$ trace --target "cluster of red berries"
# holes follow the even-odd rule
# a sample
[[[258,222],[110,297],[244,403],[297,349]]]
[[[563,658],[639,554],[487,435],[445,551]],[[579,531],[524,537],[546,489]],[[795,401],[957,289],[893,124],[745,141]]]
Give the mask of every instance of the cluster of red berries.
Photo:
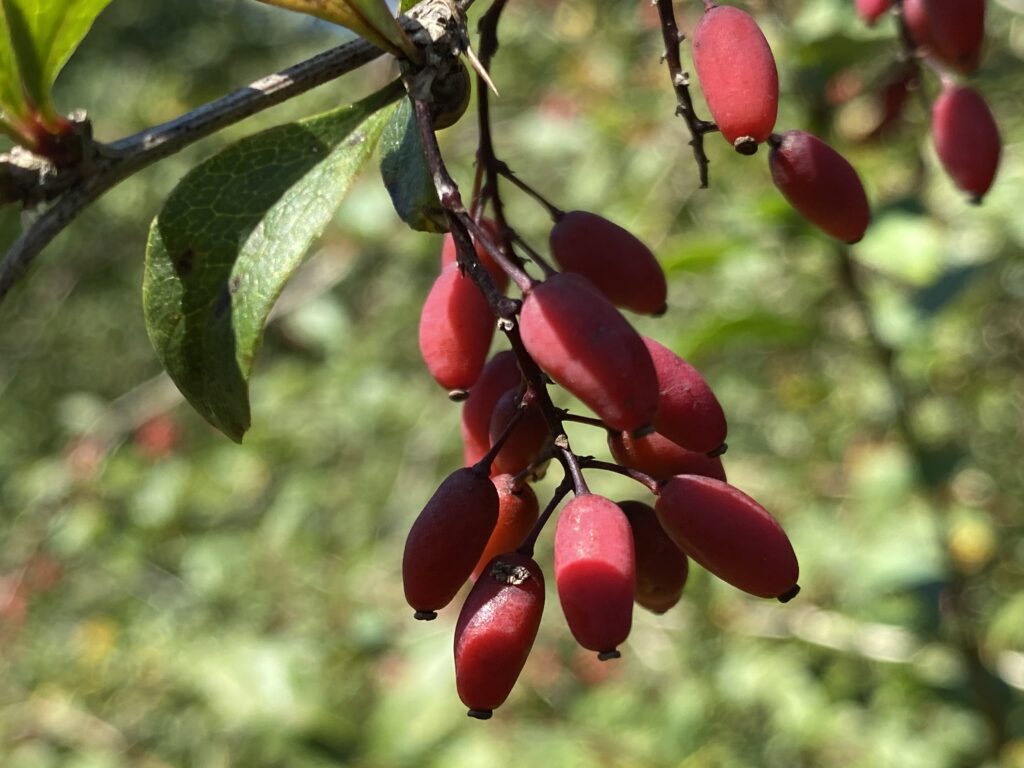
[[[1001,156],[1001,140],[997,124],[987,103],[977,91],[958,82],[958,77],[972,74],[980,66],[985,32],[985,0],[902,0],[898,5],[903,36],[915,55],[937,72],[941,83],[941,91],[932,104],[931,131],[937,155],[945,171],[958,187],[969,194],[973,202],[980,202],[993,183]],[[891,122],[900,116],[909,91],[919,86],[918,67],[901,68],[886,86],[887,120]],[[873,24],[894,5],[893,0],[857,0],[857,11],[867,24]]]
[[[819,138],[801,130],[791,130],[779,135],[774,132],[779,100],[779,82],[775,60],[767,40],[753,17],[735,7],[710,5],[693,32],[692,41],[694,67],[710,113],[723,137],[741,154],[753,155],[762,142],[770,145],[769,165],[773,181],[790,204],[805,218],[829,235],[845,242],[854,243],[862,238],[870,220],[870,206],[858,174],[845,158]]]
[[[445,237],[441,272],[425,301],[420,324],[421,352],[434,378],[461,400],[465,466],[445,478],[409,531],[403,561],[404,592],[418,619],[430,619],[453,600],[468,579],[474,582],[456,624],[454,656],[458,693],[473,717],[486,718],[507,698],[525,663],[538,629],[544,602],[544,576],[532,553],[538,535],[570,487],[576,495],[559,513],[554,539],[554,576],[563,613],[574,639],[604,659],[616,658],[630,631],[634,602],[660,614],[680,600],[691,559],[730,584],[758,596],[786,601],[797,593],[797,558],[782,528],[762,506],[728,483],[719,455],[724,452],[727,424],[721,405],[699,371],[669,349],[637,333],[618,308],[658,316],[666,311],[666,279],[652,251],[628,231],[593,213],[555,211],[549,246],[560,272],[534,254],[546,277],[533,281],[508,254],[508,237],[494,223],[482,218],[475,254],[457,254],[451,235]],[[505,263],[524,296],[498,323],[513,347],[486,360],[495,323],[488,299],[462,269],[468,257],[486,268],[499,291],[508,285]],[[614,470],[638,479],[656,495],[654,507],[639,501],[613,502],[588,490],[582,469]],[[606,430],[614,464],[572,454],[562,420],[590,423]],[[566,478],[542,513],[530,483],[553,457],[565,466]],[[583,402],[597,417],[578,416],[553,407],[546,390],[551,380]]]
[[[402,563],[405,594],[418,619],[433,619],[472,580],[454,632],[457,691],[473,717],[486,718],[506,700],[525,663],[539,626],[545,596],[543,572],[532,556],[538,535],[570,489],[575,495],[559,513],[554,539],[554,575],[563,613],[574,639],[603,659],[616,658],[631,629],[633,604],[664,613],[680,599],[691,559],[725,581],[753,595],[787,601],[797,594],[798,562],[786,534],[764,507],[728,483],[722,463],[727,427],[722,407],[700,372],[669,349],[638,334],[619,309],[658,317],[666,311],[666,279],[652,251],[628,231],[591,212],[562,212],[506,169],[502,172],[547,207],[555,222],[548,242],[557,270],[504,223],[494,187],[489,190],[500,224],[480,216],[451,219],[458,233],[445,239],[441,271],[424,304],[419,331],[421,352],[433,377],[461,401],[465,466],[446,478],[411,526]],[[718,129],[740,154],[751,155],[767,142],[772,181],[798,212],[830,236],[852,244],[862,238],[871,218],[867,197],[855,169],[818,137],[802,131],[774,132],[780,87],[773,53],[755,20],[742,10],[705,0],[705,12],[692,34],[694,67],[713,121],[702,130]],[[998,133],[983,100],[943,75],[944,90],[934,106],[933,123],[940,159],[958,184],[978,199],[990,187],[998,157]],[[984,13],[983,0],[905,0],[901,5],[913,44],[961,72],[971,71],[979,62]],[[590,492],[582,471],[592,469],[615,471],[638,480],[655,496],[655,503],[610,500]],[[613,463],[575,455],[563,428],[567,420],[606,429]],[[543,511],[530,485],[555,458],[566,476]],[[550,384],[562,386],[597,416],[581,416],[553,406],[547,390]],[[523,248],[544,274],[539,280],[529,276],[513,245]],[[512,348],[488,358],[496,326],[507,336]],[[890,4],[857,1],[859,10],[873,20]],[[523,298],[506,297],[510,277]]]

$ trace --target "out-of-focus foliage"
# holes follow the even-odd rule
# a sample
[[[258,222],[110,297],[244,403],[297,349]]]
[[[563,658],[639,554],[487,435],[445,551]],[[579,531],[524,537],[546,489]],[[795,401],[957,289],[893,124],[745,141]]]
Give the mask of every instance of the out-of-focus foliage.
[[[622,660],[603,665],[574,646],[552,593],[535,650],[511,699],[488,724],[466,719],[452,680],[453,607],[432,624],[414,622],[401,594],[399,567],[405,531],[441,477],[459,463],[458,414],[417,359],[418,309],[437,270],[440,239],[401,226],[377,173],[366,173],[278,305],[252,379],[253,428],[241,447],[208,428],[163,379],[143,327],[140,291],[146,228],[169,191],[188,169],[234,138],[363,97],[394,76],[382,62],[241,125],[123,183],[60,237],[0,310],[0,760],[5,768],[408,766],[458,768],[519,762],[549,766],[904,768],[1024,765],[1024,468],[1020,460],[1024,414],[1024,223],[1018,204],[1024,175],[1021,18],[1006,4],[990,3],[991,42],[976,83],[993,105],[1007,144],[1000,176],[982,208],[970,207],[937,170],[921,103],[912,103],[906,126],[879,143],[857,143],[874,118],[869,93],[897,52],[891,22],[866,31],[843,0],[752,4],[777,54],[784,93],[778,129],[809,128],[840,148],[861,172],[875,205],[875,225],[854,250],[883,339],[895,347],[924,451],[912,456],[896,428],[893,396],[855,305],[839,279],[835,247],[803,224],[771,187],[764,153],[743,159],[711,135],[711,189],[702,192],[664,70],[655,12],[646,2],[510,3],[492,73],[502,95],[494,103],[497,152],[562,207],[594,210],[630,228],[653,246],[671,276],[669,314],[636,325],[691,358],[713,384],[730,417],[729,478],[780,516],[801,558],[803,593],[787,607],[755,600],[696,572],[681,605],[661,618],[639,610]],[[345,38],[343,31],[249,1],[111,4],[56,85],[60,109],[88,108],[100,140],[126,136]],[[460,183],[470,187],[476,130],[468,116],[442,139]],[[548,230],[543,209],[508,189],[511,221],[539,248]],[[571,435],[579,452],[604,453],[602,435],[583,426]],[[594,473],[594,490],[619,499],[640,488]],[[692,29],[700,2],[681,8],[681,28]],[[0,230],[8,242],[18,213],[4,210]],[[997,755],[989,747],[992,723],[1002,723]],[[955,576],[962,604],[942,599]],[[538,559],[550,564],[550,536],[545,535]],[[976,640],[983,668],[962,650]]]

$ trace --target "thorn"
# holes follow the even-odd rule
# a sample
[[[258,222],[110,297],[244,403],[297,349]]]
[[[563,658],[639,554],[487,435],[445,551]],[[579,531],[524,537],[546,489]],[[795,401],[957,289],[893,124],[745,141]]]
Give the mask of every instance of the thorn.
[[[488,86],[495,96],[500,96],[498,90],[484,67],[477,57],[471,46],[467,43],[465,47],[465,53],[472,67]]]

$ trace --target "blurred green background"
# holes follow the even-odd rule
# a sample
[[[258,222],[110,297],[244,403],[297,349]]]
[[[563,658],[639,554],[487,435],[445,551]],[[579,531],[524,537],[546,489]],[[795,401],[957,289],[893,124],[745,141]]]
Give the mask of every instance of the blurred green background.
[[[808,128],[840,148],[863,176],[874,204],[874,226],[852,253],[861,296],[841,276],[844,253],[803,223],[771,187],[765,152],[744,159],[711,135],[711,189],[696,190],[696,171],[664,69],[655,11],[646,2],[511,2],[492,74],[502,96],[493,102],[498,153],[560,206],[597,211],[634,231],[656,250],[670,278],[670,312],[635,324],[693,361],[711,382],[731,419],[727,473],[782,520],[801,559],[803,593],[786,607],[749,597],[697,571],[681,604],[660,618],[639,609],[622,660],[603,665],[573,644],[551,587],[550,534],[541,538],[539,557],[549,573],[548,605],[536,646],[516,690],[490,723],[468,719],[454,691],[451,643],[455,605],[430,624],[414,622],[401,594],[400,563],[405,532],[439,480],[461,461],[458,413],[418,360],[418,309],[437,271],[440,239],[401,227],[374,168],[367,170],[280,303],[253,378],[253,428],[241,447],[208,428],[161,375],[143,329],[140,290],[145,230],[174,183],[197,161],[248,132],[358,99],[394,76],[383,61],[224,132],[122,184],[57,239],[0,309],[0,759],[3,768],[428,766],[693,766],[878,767],[1024,766],[1024,442],[1024,220],[1020,206],[1024,168],[1024,18],[1019,0],[989,2],[990,44],[974,82],[992,104],[1006,143],[999,178],[982,208],[970,207],[937,169],[921,100],[912,100],[903,126],[878,143],[862,140],[878,116],[874,93],[897,54],[893,20],[867,31],[844,0],[749,3],[775,49],[784,92],[777,129]],[[347,38],[343,31],[246,0],[114,1],[57,84],[61,109],[87,108],[101,141],[127,136]],[[469,117],[443,135],[445,154],[464,187],[470,186],[477,130]],[[535,203],[506,188],[511,223],[543,250],[549,223]],[[644,498],[637,485],[592,472],[594,490],[616,498]],[[606,455],[601,433],[580,425],[571,435],[578,452]],[[2,241],[13,238],[19,214],[0,210]],[[680,11],[682,29],[691,29],[701,4],[691,0]],[[901,406],[882,362],[892,350]]]

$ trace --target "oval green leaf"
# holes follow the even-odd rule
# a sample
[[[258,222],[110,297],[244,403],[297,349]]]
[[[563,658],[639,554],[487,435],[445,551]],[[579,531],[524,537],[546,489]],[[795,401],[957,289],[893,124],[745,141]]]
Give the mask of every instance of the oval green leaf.
[[[248,381],[269,312],[310,245],[327,224],[362,167],[370,158],[390,111],[384,108],[404,92],[397,82],[364,100],[300,122],[279,126],[241,140],[194,168],[180,181],[152,225],[147,246],[143,297],[148,336],[166,370],[193,407],[210,423],[238,442],[250,425]]]
[[[448,231],[447,218],[438,198],[432,175],[426,162],[424,149],[411,102],[407,97],[394,107],[381,139],[381,156],[380,167],[383,180],[398,215],[414,230],[438,233]]]
[[[96,18],[111,0],[0,0],[3,28],[0,37],[0,108],[19,118],[27,117],[26,99],[48,118],[56,117],[49,91],[62,68],[88,32]]]
[[[294,11],[308,14],[348,28],[377,46],[397,56],[419,61],[421,56],[394,17],[384,0],[259,0],[265,3]]]

